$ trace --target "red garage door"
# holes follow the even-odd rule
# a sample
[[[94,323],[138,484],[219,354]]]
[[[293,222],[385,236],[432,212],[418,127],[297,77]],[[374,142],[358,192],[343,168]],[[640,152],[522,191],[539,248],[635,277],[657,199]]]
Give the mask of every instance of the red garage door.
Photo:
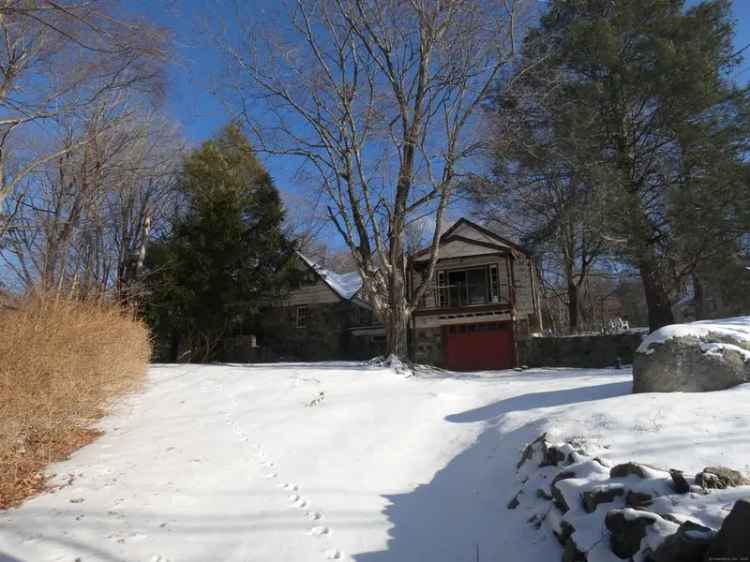
[[[445,354],[446,366],[449,370],[464,371],[503,369],[511,368],[514,364],[514,355],[513,334],[511,326],[507,324],[487,323],[483,324],[466,324],[447,327]]]

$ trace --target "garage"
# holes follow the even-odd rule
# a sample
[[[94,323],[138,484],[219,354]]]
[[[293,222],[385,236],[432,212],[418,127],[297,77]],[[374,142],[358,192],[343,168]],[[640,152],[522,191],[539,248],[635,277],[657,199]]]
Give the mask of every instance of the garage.
[[[514,348],[512,323],[476,323],[472,324],[451,325],[444,328],[445,367],[450,370],[466,371],[508,369],[514,367]]]

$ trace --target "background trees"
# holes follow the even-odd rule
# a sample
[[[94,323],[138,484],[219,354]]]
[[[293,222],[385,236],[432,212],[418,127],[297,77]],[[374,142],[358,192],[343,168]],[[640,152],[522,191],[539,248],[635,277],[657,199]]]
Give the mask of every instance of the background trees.
[[[501,158],[517,186],[529,185],[529,174],[536,185],[531,199],[524,198],[524,207],[547,194],[563,185],[563,197],[541,204],[545,214],[577,201],[582,187],[596,196],[592,199],[583,198],[584,207],[574,211],[576,229],[590,230],[591,225],[597,226],[595,246],[605,242],[608,253],[639,271],[648,307],[651,329],[673,322],[672,304],[675,295],[697,269],[734,252],[741,234],[748,232],[748,193],[747,176],[748,104],[747,91],[731,82],[731,72],[740,59],[731,46],[733,29],[727,0],[711,0],[690,7],[682,0],[637,0],[617,3],[601,0],[556,0],[526,40],[524,58],[535,62],[515,75],[518,85],[500,92],[495,115],[522,122],[520,127],[504,131],[518,140]],[[581,247],[575,258],[576,270],[585,272],[585,255],[592,255]],[[554,229],[554,240],[571,238],[568,228]],[[566,224],[563,212],[556,212],[552,224],[560,228]]]
[[[4,255],[6,267],[15,273],[16,280],[26,289],[34,287],[47,291],[63,289],[84,295],[112,292],[122,301],[139,295],[138,278],[150,231],[159,232],[173,207],[175,173],[182,142],[174,126],[152,111],[108,98],[66,123],[66,127],[59,141],[65,151],[39,168],[23,192],[10,197],[6,203],[16,209],[14,220],[4,239]]]
[[[123,15],[118,2],[84,2],[35,0],[3,3],[0,7],[0,210],[0,255],[3,267],[2,283],[16,289],[69,290],[82,295],[113,291],[126,300],[133,291],[149,231],[159,226],[163,207],[170,195],[174,164],[182,142],[175,127],[159,113],[166,58],[170,45],[166,31]]]
[[[284,288],[293,278],[291,259],[295,246],[282,233],[284,215],[279,195],[270,177],[257,160],[247,140],[235,125],[230,125],[214,140],[206,142],[185,159],[177,187],[185,210],[174,218],[169,234],[150,248],[147,283],[149,290],[146,315],[157,334],[171,342],[172,360],[181,344],[190,351],[192,360],[201,361],[220,357],[222,338],[241,332],[251,324],[260,307],[283,296]]]
[[[162,91],[162,73],[169,44],[165,31],[140,21],[118,17],[118,3],[31,0],[18,2],[4,2],[0,8],[0,148],[0,204],[12,194],[25,188],[24,183],[43,166],[91,139],[77,137],[76,142],[55,142],[50,139],[60,135],[60,122],[99,103],[102,99],[116,92],[128,91],[129,95],[144,94],[157,97]],[[12,212],[0,220],[0,236],[8,227]]]

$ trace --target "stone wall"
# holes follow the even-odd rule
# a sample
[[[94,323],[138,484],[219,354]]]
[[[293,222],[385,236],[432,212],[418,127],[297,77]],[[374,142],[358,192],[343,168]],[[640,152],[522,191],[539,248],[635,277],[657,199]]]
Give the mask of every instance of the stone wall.
[[[621,364],[628,364],[632,363],[635,351],[640,344],[643,334],[639,333],[630,333],[626,334],[555,337],[534,337],[522,338],[518,340],[519,364],[531,367],[559,367],[602,368],[615,365],[619,357]]]
[[[345,331],[349,323],[350,303],[336,303],[331,304],[307,305],[307,320],[304,328],[297,328],[296,306],[275,307],[266,311],[261,323],[262,330],[259,336],[259,345],[271,350],[284,360],[303,360],[312,361],[344,359]]]
[[[414,331],[413,342],[413,356],[416,363],[434,365],[441,365],[443,360],[442,337],[442,327],[431,327],[429,328],[418,328]]]

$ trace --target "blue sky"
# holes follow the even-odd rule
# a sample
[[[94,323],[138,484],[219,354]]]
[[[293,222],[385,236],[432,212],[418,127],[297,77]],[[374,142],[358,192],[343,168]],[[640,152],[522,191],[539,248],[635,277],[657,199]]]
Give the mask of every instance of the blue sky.
[[[231,16],[224,3],[213,0],[130,0],[129,8],[143,17],[168,28],[174,33],[176,44],[175,58],[170,66],[169,87],[166,103],[168,112],[181,124],[187,137],[191,142],[198,143],[210,137],[229,119],[230,115],[220,100],[212,91],[214,85],[212,81],[220,67],[219,57],[212,49],[212,42],[205,32],[207,23]],[[736,43],[738,48],[750,44],[750,0],[734,0],[733,10],[737,23]],[[262,18],[266,12],[278,6],[278,0],[238,0],[250,14],[255,13]],[[278,181],[290,177],[292,171],[284,168],[284,162],[273,162],[271,172]],[[750,61],[739,71],[738,80],[743,81],[750,79]]]
[[[174,34],[176,46],[174,59],[170,65],[168,91],[165,102],[168,113],[180,123],[186,136],[191,143],[197,144],[211,137],[231,116],[218,96],[214,94],[216,74],[221,70],[221,61],[206,30],[232,16],[226,0],[129,0],[128,9],[146,19],[170,29]],[[278,187],[286,193],[295,193],[294,162],[281,158],[267,160],[266,164]],[[736,45],[739,49],[750,44],[750,0],[734,0],[733,11],[737,24]],[[250,17],[264,18],[279,7],[281,0],[235,0]],[[737,81],[744,82],[750,79],[750,60],[738,72]],[[745,54],[750,58],[750,48]]]

